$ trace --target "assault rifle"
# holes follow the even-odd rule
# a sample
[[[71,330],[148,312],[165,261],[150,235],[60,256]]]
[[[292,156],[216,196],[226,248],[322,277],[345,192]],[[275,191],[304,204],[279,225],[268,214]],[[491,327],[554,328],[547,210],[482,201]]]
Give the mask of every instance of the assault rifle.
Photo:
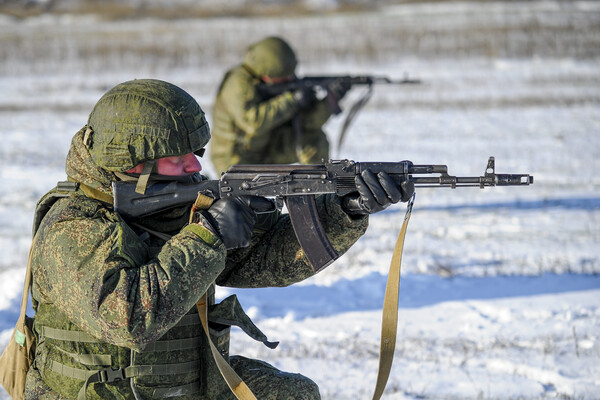
[[[341,81],[351,88],[356,85],[363,86],[367,86],[368,90],[351,106],[341,127],[336,148],[339,155],[345,136],[345,134],[350,124],[358,113],[371,97],[373,92],[372,88],[374,84],[389,84],[396,85],[419,84],[422,82],[417,79],[412,79],[405,75],[403,79],[398,80],[394,80],[386,76],[362,75],[328,75],[324,76],[311,76],[297,77],[290,81],[278,83],[263,83],[259,85],[258,90],[265,99],[271,98],[288,91],[305,90],[312,89],[316,91],[322,91],[326,92],[326,98],[335,116],[343,111],[339,105],[339,100],[331,92],[330,87],[335,83]],[[301,133],[299,125],[299,121],[295,121],[296,139],[299,146]]]
[[[259,86],[259,92],[266,98],[271,98],[287,91],[304,90],[309,89],[322,90],[329,91],[330,87],[333,83],[341,81],[345,83],[350,87],[357,85],[362,85],[370,87],[375,84],[418,84],[422,81],[415,79],[410,79],[406,76],[400,80],[393,80],[386,76],[360,75],[330,75],[328,76],[311,76],[297,77],[289,81],[278,83],[264,83]],[[328,96],[335,114],[342,112],[337,103],[337,99]]]
[[[145,194],[139,194],[135,192],[136,182],[119,181],[113,182],[114,209],[125,218],[138,218],[179,206],[194,203],[199,193],[215,199],[233,196],[252,195],[275,198],[275,204],[280,210],[285,201],[296,236],[307,258],[315,271],[322,269],[338,258],[338,254],[329,241],[319,218],[316,207],[315,196],[321,194],[334,193],[340,197],[356,191],[355,177],[367,168],[376,173],[385,170],[398,185],[405,180],[413,182],[416,187],[443,187],[447,188],[528,185],[533,184],[533,176],[526,174],[495,174],[495,158],[490,156],[483,176],[467,177],[452,176],[448,174],[446,165],[414,165],[411,161],[389,162],[358,162],[347,160],[327,161],[322,164],[310,165],[285,164],[277,165],[234,165],[224,172],[219,180],[207,180],[191,184],[184,184],[172,181],[155,183],[147,186]]]

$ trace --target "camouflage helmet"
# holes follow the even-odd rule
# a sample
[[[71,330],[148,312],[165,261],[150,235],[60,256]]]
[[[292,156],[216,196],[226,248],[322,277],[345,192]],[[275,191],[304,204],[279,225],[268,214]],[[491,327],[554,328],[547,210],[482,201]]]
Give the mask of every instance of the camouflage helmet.
[[[84,141],[94,162],[100,167],[113,172],[124,172],[144,162],[170,156],[178,156],[201,151],[210,139],[209,127],[203,111],[195,100],[181,88],[163,81],[151,79],[140,79],[122,83],[114,87],[102,96],[90,114]]]
[[[282,39],[278,37],[268,37],[260,41],[251,45],[245,54],[243,63],[258,76],[267,76],[273,78],[280,78],[290,76],[294,74],[297,64],[297,60],[294,52],[290,46]]]

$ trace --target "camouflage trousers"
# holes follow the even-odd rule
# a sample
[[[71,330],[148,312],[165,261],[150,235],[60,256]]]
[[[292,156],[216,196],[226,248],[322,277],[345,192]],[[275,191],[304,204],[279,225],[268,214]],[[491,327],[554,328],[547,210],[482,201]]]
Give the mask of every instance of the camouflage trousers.
[[[283,372],[263,361],[250,359],[239,356],[233,356],[229,359],[231,365],[252,391],[258,400],[320,400],[319,387],[311,380],[303,375]],[[31,369],[28,374],[26,393],[26,399],[31,400],[37,399],[42,400],[66,400],[67,398],[58,394],[45,384],[37,370]],[[215,397],[214,400],[236,400],[235,396],[229,390]],[[130,392],[125,398],[133,398]]]

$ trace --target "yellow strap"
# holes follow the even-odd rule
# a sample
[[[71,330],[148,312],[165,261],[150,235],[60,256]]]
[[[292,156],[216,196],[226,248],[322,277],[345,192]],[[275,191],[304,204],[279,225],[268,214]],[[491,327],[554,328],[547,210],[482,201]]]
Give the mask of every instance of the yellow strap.
[[[395,246],[390,266],[386,288],[382,316],[382,328],[379,361],[379,368],[373,400],[378,400],[382,395],[388,380],[392,365],[394,354],[397,330],[398,316],[398,304],[400,280],[401,263],[404,241],[407,229],[408,222],[410,218],[415,197],[414,196],[409,200],[404,221]]]
[[[82,183],[79,183],[79,187],[84,194],[88,197],[95,199],[108,204],[113,204],[113,197],[110,195],[102,192],[96,189]]]
[[[135,192],[139,194],[145,194],[146,188],[151,174],[157,164],[157,160],[149,160],[144,163],[143,168],[137,182]]]
[[[25,317],[29,294],[29,290],[31,285],[32,274],[31,269],[33,249],[37,238],[37,233],[33,237],[32,243],[30,247],[27,265],[25,278],[24,285],[21,302],[21,310],[19,320],[20,322],[25,323]]]
[[[201,210],[206,210],[211,206],[214,201],[214,199],[201,193],[198,193],[197,197],[191,209],[189,222],[190,224],[194,222],[194,215],[196,211]]]
[[[197,303],[198,312],[205,332],[208,339],[213,357],[223,377],[233,393],[239,400],[256,400],[255,396],[239,376],[223,357],[210,338],[207,313],[207,297],[206,292]]]
[[[241,400],[256,400],[255,396],[235,371],[223,357],[214,344],[210,336],[208,325],[207,293],[205,293],[196,304],[201,321],[209,343],[212,354],[221,374],[231,390],[236,397]],[[199,193],[190,213],[190,222],[191,224],[195,212],[198,210],[206,210],[211,206],[214,199]]]

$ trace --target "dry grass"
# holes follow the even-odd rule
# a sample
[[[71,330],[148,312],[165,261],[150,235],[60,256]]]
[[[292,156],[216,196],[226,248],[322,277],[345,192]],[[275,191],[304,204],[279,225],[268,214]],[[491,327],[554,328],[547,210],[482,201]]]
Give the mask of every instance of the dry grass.
[[[86,1],[67,9],[57,2],[51,7],[17,7],[0,1],[0,12],[12,6],[12,15],[24,16],[45,13],[101,16],[103,23],[88,18],[60,19],[60,24],[44,23],[22,26],[17,22],[7,24],[0,36],[0,72],[23,71],[24,67],[33,72],[59,70],[67,67],[89,71],[130,68],[137,65],[154,66],[158,68],[194,68],[209,64],[226,66],[239,62],[248,44],[267,35],[277,33],[292,43],[304,65],[329,63],[336,64],[396,63],[408,56],[422,59],[445,58],[523,58],[542,57],[588,59],[600,57],[600,18],[592,12],[570,9],[523,10],[510,2],[496,3],[488,9],[485,3],[478,3],[477,14],[467,17],[447,7],[432,13],[424,8],[403,8],[409,12],[396,14],[359,12],[348,12],[327,18],[306,15],[317,12],[307,8],[306,3],[287,2],[272,4],[257,3],[251,7],[214,8],[183,5],[178,7],[136,6],[129,3]],[[367,3],[357,3],[326,11],[333,14],[339,11],[365,11]],[[248,16],[253,18],[213,18],[221,15]],[[172,23],[183,15],[187,19]]]
[[[232,4],[224,1],[216,8],[214,3],[189,5],[172,2],[157,4],[140,3],[136,4],[120,1],[87,0],[74,3],[54,1],[44,4],[39,4],[11,2],[7,4],[0,4],[0,12],[9,15],[19,18],[25,18],[46,13],[57,15],[95,15],[111,21],[145,18],[157,18],[170,20],[186,18],[236,17],[309,15],[316,14],[344,12],[356,12],[374,9],[372,3],[366,2],[342,2],[334,8],[323,9],[310,7],[301,2],[264,2],[257,1],[250,6],[243,6]]]

